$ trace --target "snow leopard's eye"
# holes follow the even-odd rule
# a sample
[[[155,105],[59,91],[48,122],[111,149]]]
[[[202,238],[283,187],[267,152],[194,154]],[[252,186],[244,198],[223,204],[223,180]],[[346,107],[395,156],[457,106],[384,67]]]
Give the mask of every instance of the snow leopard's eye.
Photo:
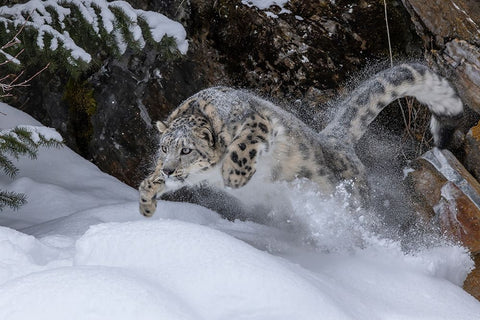
[[[181,155],[186,155],[190,153],[191,153],[192,149],[188,148],[182,148],[181,151]]]
[[[168,149],[167,147],[163,145],[162,147],[161,145],[161,148],[162,152],[167,153]]]

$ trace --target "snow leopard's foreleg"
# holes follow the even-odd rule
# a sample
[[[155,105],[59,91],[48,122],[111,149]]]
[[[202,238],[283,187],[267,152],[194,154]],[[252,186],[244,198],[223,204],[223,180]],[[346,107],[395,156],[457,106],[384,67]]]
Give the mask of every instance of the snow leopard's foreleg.
[[[157,203],[156,198],[157,194],[161,193],[165,191],[165,183],[162,173],[161,175],[162,163],[158,163],[153,173],[146,178],[146,179],[142,181],[139,187],[139,191],[140,197],[139,206],[141,214],[147,217],[151,217],[154,213],[156,209]]]
[[[222,165],[222,175],[225,186],[233,188],[239,188],[247,184],[255,173],[258,158],[264,150],[268,150],[270,142],[270,135],[272,130],[270,121],[265,117],[257,113],[253,113],[245,121],[240,131],[228,146],[225,158]]]

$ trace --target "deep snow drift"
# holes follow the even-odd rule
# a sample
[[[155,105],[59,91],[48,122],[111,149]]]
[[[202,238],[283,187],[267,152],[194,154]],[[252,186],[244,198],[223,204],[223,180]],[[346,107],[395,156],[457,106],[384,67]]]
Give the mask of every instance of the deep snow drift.
[[[479,319],[480,303],[461,289],[461,284],[472,267],[472,262],[466,250],[459,246],[437,238],[427,247],[424,240],[415,250],[403,252],[399,241],[389,239],[372,214],[361,212],[348,213],[341,199],[346,196],[340,188],[337,195],[324,198],[306,181],[264,187],[260,190],[242,191],[239,196],[260,199],[275,204],[263,224],[253,222],[227,221],[212,211],[195,205],[161,201],[154,218],[144,218],[138,213],[137,191],[108,176],[67,148],[57,149],[42,149],[37,160],[22,159],[18,162],[19,174],[14,181],[4,176],[0,176],[0,188],[28,194],[28,203],[18,211],[5,210],[0,213],[0,285],[0,319],[271,319]],[[4,104],[0,106],[0,128],[5,129],[18,125],[39,125],[34,119]]]

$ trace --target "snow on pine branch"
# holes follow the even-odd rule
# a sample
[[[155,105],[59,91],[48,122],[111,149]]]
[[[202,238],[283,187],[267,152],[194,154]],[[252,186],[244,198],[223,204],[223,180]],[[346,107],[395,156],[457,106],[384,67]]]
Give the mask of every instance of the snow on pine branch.
[[[75,14],[79,13],[82,19],[88,23],[100,38],[104,34],[113,38],[117,49],[120,54],[124,53],[130,41],[134,42],[136,46],[143,48],[145,44],[145,36],[151,37],[155,42],[160,42],[166,36],[173,38],[179,51],[184,55],[188,49],[188,43],[186,39],[186,32],[182,25],[156,12],[135,9],[128,3],[124,1],[86,0],[31,0],[23,4],[17,4],[10,7],[4,6],[0,8],[0,22],[4,24],[6,31],[11,24],[16,27],[24,25],[37,31],[36,45],[43,50],[47,44],[50,50],[54,51],[61,47],[69,52],[73,65],[77,61],[88,63],[92,60],[92,56],[72,39],[67,29],[66,20],[76,20]],[[120,25],[122,19],[127,21],[128,35],[128,40]],[[148,28],[149,35],[144,35],[141,26],[143,22]]]
[[[51,128],[36,126],[21,125],[11,129],[0,130],[0,169],[7,175],[12,178],[17,174],[18,169],[8,155],[16,159],[20,159],[20,156],[26,155],[33,159],[36,158],[38,147],[43,146],[58,146],[62,145],[62,138],[60,134]],[[5,203],[0,199],[0,210]],[[7,195],[3,194],[3,198],[8,199]],[[15,202],[10,193],[11,201]]]
[[[62,137],[55,129],[47,127],[42,126],[20,125],[15,128],[29,132],[30,138],[35,144],[40,145],[43,143],[62,143],[63,139]]]
[[[13,142],[18,143],[28,144],[37,147],[43,145],[47,146],[54,145],[59,145],[63,143],[63,139],[59,133],[55,129],[42,126],[19,125],[12,129],[8,129],[0,130],[0,152],[4,151],[4,147],[9,147],[9,143]]]

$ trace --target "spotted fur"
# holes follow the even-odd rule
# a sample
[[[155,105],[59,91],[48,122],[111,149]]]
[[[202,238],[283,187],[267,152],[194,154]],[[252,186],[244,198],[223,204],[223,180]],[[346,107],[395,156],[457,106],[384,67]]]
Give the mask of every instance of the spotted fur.
[[[447,81],[420,64],[404,64],[379,73],[356,89],[348,98],[341,102],[335,119],[322,132],[315,132],[296,117],[268,101],[246,91],[222,87],[206,89],[188,99],[175,109],[165,122],[158,122],[157,127],[160,133],[159,149],[155,169],[140,185],[140,213],[150,217],[156,209],[156,197],[169,189],[176,188],[186,183],[196,183],[204,180],[215,181],[226,187],[239,188],[247,184],[254,175],[260,165],[269,170],[270,179],[290,181],[298,177],[308,178],[315,182],[326,192],[332,192],[339,181],[352,180],[355,187],[351,192],[360,200],[369,196],[364,167],[354,151],[354,145],[362,137],[368,126],[387,104],[400,97],[413,96],[428,106],[432,114],[431,130],[437,147],[445,147],[463,112],[463,105],[455,91]]]

